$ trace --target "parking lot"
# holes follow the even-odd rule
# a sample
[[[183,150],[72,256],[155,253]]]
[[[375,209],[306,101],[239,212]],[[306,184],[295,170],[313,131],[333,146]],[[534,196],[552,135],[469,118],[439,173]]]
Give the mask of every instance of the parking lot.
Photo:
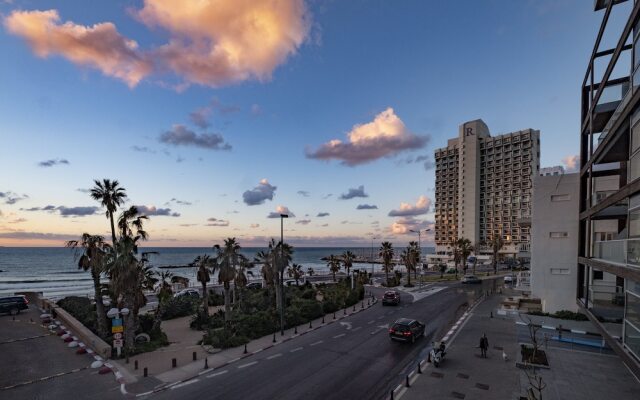
[[[119,387],[112,374],[99,375],[97,370],[89,368],[93,358],[86,354],[77,356],[75,349],[71,349],[57,336],[51,334],[39,324],[39,311],[32,305],[30,309],[22,312],[14,318],[9,315],[0,315],[0,396],[3,400],[18,399],[42,399],[63,398],[86,399],[113,399],[122,397],[119,391]]]

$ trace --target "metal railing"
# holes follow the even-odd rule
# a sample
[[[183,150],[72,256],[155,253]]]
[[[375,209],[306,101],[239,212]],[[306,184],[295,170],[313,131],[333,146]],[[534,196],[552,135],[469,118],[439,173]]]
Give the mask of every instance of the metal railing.
[[[629,264],[637,266],[640,266],[640,238],[634,239],[613,240],[607,241],[595,241],[593,247],[593,258],[620,264]]]

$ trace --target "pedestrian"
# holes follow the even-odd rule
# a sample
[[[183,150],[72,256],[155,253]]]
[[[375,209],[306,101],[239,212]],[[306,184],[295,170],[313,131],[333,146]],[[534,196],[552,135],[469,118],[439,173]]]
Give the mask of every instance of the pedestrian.
[[[489,344],[488,345],[488,340],[485,333],[483,335],[480,339],[480,345],[481,353],[481,357],[486,358],[487,358],[487,351]]]

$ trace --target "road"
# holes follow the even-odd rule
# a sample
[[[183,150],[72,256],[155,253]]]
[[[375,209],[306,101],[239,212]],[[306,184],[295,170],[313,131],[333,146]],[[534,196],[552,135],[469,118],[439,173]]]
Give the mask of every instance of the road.
[[[89,368],[93,358],[87,355],[76,355],[74,350],[69,348],[58,336],[50,334],[38,324],[40,315],[33,305],[29,310],[22,312],[14,318],[8,315],[0,315],[0,396],[1,400],[44,399],[113,399],[122,398],[119,387],[112,374],[98,375],[97,370]]]
[[[253,355],[152,396],[157,399],[182,398],[186,399],[209,398],[232,399],[362,399],[381,398],[400,382],[410,367],[414,367],[418,359],[426,357],[432,339],[442,336],[474,295],[488,288],[490,282],[486,281],[481,285],[463,285],[459,283],[441,283],[425,285],[421,292],[410,294],[403,293],[401,307],[385,307],[379,304],[342,321],[350,324],[335,323]],[[416,318],[426,323],[426,337],[413,344],[391,342],[388,336],[388,326],[400,317]],[[374,288],[374,294],[381,298],[384,288]]]

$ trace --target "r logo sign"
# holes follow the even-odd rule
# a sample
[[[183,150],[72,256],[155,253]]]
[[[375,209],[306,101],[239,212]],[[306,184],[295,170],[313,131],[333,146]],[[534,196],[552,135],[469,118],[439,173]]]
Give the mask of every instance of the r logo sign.
[[[473,128],[465,128],[465,136],[470,136],[474,135],[473,130]]]

